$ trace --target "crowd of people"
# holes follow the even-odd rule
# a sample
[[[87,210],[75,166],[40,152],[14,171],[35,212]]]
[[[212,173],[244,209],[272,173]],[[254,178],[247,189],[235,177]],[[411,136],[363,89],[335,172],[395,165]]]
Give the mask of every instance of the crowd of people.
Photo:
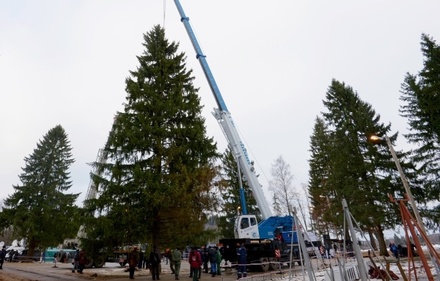
[[[189,277],[194,281],[198,281],[201,277],[202,272],[208,273],[213,277],[221,274],[222,248],[212,245],[199,247],[195,247],[185,250],[183,250],[178,247],[171,249],[167,249],[161,253],[155,245],[148,256],[145,252],[139,251],[139,247],[133,247],[128,256],[128,265],[129,279],[134,279],[134,274],[137,269],[149,269],[153,280],[160,280],[160,266],[162,262],[169,266],[172,273],[176,280],[180,280],[180,271],[182,262],[188,262],[190,267]],[[237,249],[237,269],[238,279],[247,275],[247,253],[244,245],[240,245]]]
[[[161,253],[155,245],[149,254],[142,251],[137,247],[133,247],[127,256],[129,279],[134,279],[135,271],[141,269],[149,269],[153,280],[160,280],[160,266],[162,261],[169,265],[175,280],[180,280],[180,271],[182,262],[188,262],[190,267],[190,272],[189,276],[193,281],[197,281],[200,279],[202,272],[208,273],[213,277],[221,274],[222,248],[214,245],[207,245],[200,248],[196,247],[192,247],[188,249],[183,250],[178,247],[172,250],[168,249]],[[72,262],[72,273],[76,272],[82,274],[87,262],[86,254],[83,250],[77,249],[75,253],[68,257],[63,261],[61,259],[60,252],[56,252],[53,257],[54,267],[57,267],[57,262],[65,262],[68,260]],[[238,279],[247,275],[247,253],[244,245],[239,245],[236,250],[237,256],[237,269]],[[0,251],[0,268],[1,270],[6,256],[5,245]],[[41,253],[40,263],[44,263],[46,255]]]
[[[74,256],[72,263],[73,267],[72,269],[72,273],[79,272],[77,273],[83,274],[83,271],[87,262],[87,258],[84,251],[82,250],[77,249]],[[53,259],[56,260],[56,258]]]
[[[192,247],[188,257],[188,260],[190,264],[190,276],[188,277],[193,277],[193,281],[197,281],[200,277],[202,272],[209,273],[214,277],[217,275],[221,275],[221,270],[220,266],[222,259],[222,255],[221,250],[216,246],[202,246],[201,249],[195,248],[197,247]]]

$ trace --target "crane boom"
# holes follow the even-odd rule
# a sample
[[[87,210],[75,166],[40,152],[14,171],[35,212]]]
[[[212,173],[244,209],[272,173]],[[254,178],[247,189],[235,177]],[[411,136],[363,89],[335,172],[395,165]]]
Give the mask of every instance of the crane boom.
[[[266,200],[261,186],[258,180],[253,163],[249,158],[245,147],[241,140],[230,113],[227,108],[213,75],[206,60],[206,57],[203,53],[190,24],[189,19],[185,14],[183,8],[178,0],[174,0],[176,6],[181,17],[181,20],[184,25],[196,53],[196,57],[200,64],[216,101],[218,108],[214,108],[213,116],[214,115],[221,127],[233,152],[234,156],[239,164],[240,169],[252,190],[255,199],[264,220],[272,216],[271,210]]]
[[[219,108],[223,111],[228,111],[227,107],[223,99],[214,77],[206,60],[206,56],[203,53],[190,24],[189,19],[185,14],[183,9],[179,1],[175,0],[175,3],[181,17],[181,20],[184,25],[191,42],[194,48],[196,53],[196,57],[201,65],[203,71],[213,94],[217,104]]]

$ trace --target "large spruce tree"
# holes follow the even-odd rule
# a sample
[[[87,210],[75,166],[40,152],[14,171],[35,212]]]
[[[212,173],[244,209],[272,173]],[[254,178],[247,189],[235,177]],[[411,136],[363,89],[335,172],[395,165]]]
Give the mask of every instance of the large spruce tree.
[[[413,194],[417,201],[421,203],[427,203],[434,200],[436,205],[434,209],[423,208],[424,215],[430,217],[434,225],[439,225],[440,221],[438,214],[440,210],[440,205],[438,205],[438,199],[440,195],[440,124],[440,47],[432,38],[425,34],[422,34],[421,50],[424,57],[423,68],[417,75],[406,74],[401,87],[401,100],[405,102],[400,111],[402,116],[408,118],[408,124],[411,130],[405,136],[409,142],[414,144],[418,147],[413,151],[412,158],[413,162],[417,164],[418,172],[418,177],[417,181],[411,181],[411,187],[414,191]]]
[[[59,125],[49,131],[37,145],[37,147],[30,156],[25,158],[25,166],[19,177],[22,184],[13,186],[15,192],[5,200],[2,215],[3,223],[12,226],[15,237],[26,238],[29,249],[29,255],[33,255],[33,251],[36,247],[45,248],[49,246],[56,246],[64,241],[68,237],[75,237],[78,230],[78,209],[74,204],[79,194],[70,194],[66,193],[72,185],[69,169],[74,160],[72,157],[70,143],[63,127]]]
[[[89,247],[111,248],[131,243],[146,242],[161,247],[183,246],[198,243],[206,221],[204,210],[210,210],[215,202],[210,191],[215,173],[213,163],[217,157],[216,146],[212,138],[208,138],[201,111],[200,99],[194,86],[192,72],[185,67],[185,53],[178,53],[178,44],[174,42],[170,43],[165,36],[165,29],[156,26],[144,36],[144,53],[138,57],[139,66],[126,80],[126,101],[123,112],[118,112],[115,117],[113,126],[104,149],[107,161],[94,163],[97,172],[92,175],[94,185],[98,187],[98,197],[87,201],[85,205],[88,216],[86,222],[87,239],[82,242]]]
[[[324,101],[327,111],[323,113],[323,122],[318,119],[312,139],[312,156],[317,158],[311,160],[310,194],[314,203],[319,205],[314,207],[318,212],[314,217],[326,220],[342,229],[343,223],[343,216],[341,202],[344,197],[347,201],[351,212],[364,229],[375,234],[379,242],[381,254],[387,254],[383,233],[384,228],[393,228],[398,221],[398,214],[394,205],[389,202],[388,194],[394,195],[394,191],[403,191],[395,165],[385,145],[377,146],[369,141],[371,134],[387,135],[390,131],[392,126],[380,123],[380,116],[376,114],[370,105],[362,101],[354,90],[343,83],[333,80]],[[394,142],[398,134],[389,137]],[[322,204],[328,205],[322,208]],[[403,155],[399,151],[399,156]]]

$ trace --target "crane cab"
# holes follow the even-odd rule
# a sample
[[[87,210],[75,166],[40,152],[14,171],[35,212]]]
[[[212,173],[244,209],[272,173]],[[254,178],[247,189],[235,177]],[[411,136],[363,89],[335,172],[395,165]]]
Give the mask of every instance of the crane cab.
[[[256,239],[260,238],[258,227],[258,223],[257,219],[255,215],[239,215],[236,219],[234,229],[234,234],[236,239],[249,238]]]

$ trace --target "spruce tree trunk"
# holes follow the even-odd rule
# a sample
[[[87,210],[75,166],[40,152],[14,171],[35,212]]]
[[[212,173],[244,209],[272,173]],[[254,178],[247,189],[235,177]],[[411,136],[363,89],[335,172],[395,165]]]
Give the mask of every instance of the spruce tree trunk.
[[[373,234],[373,230],[371,229],[369,229],[368,232],[370,240],[371,245],[374,250],[377,251],[378,248],[377,247],[376,240]]]
[[[387,251],[387,246],[385,243],[385,241],[383,231],[381,227],[379,226],[377,227],[378,231],[376,232],[376,236],[379,243],[379,255],[382,256],[389,256],[388,249]]]
[[[34,253],[34,249],[36,248],[37,244],[35,240],[33,239],[31,239],[29,243],[28,248],[27,256],[32,257],[33,257]]]

